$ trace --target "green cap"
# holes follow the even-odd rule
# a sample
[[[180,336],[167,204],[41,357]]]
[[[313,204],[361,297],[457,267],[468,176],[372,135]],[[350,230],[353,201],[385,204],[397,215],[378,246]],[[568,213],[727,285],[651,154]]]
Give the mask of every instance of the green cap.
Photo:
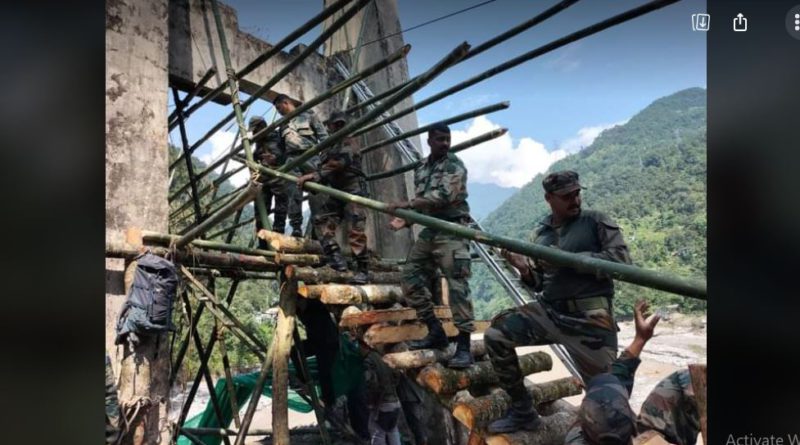
[[[564,195],[583,188],[579,182],[579,174],[573,171],[566,170],[551,173],[545,177],[542,183],[543,187],[546,192],[558,195]]]

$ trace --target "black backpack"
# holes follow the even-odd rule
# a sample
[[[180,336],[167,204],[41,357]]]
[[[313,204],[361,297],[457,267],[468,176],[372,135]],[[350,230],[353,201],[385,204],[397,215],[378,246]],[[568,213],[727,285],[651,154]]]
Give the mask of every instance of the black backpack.
[[[138,344],[142,335],[152,335],[175,330],[171,320],[173,303],[178,283],[178,277],[175,267],[170,261],[147,252],[136,258],[137,264],[132,285],[128,293],[127,298],[120,312],[116,328],[116,335],[115,344],[123,344],[127,339],[132,347]]]

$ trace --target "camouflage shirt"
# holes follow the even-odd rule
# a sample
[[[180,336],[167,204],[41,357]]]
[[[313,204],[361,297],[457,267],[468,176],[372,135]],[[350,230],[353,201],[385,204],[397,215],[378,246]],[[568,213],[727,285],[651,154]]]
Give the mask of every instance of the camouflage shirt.
[[[627,350],[624,350],[616,360],[611,365],[609,373],[615,376],[630,395],[633,388],[635,374],[641,361],[638,357],[631,356]],[[577,420],[566,434],[564,444],[567,445],[590,445],[591,443],[584,435],[583,431]]]
[[[555,246],[564,251],[576,253],[614,262],[630,264],[631,260],[619,227],[610,217],[598,211],[584,210],[577,216],[565,222],[559,227],[553,226],[549,215],[541,221],[531,236],[531,242],[546,246]],[[545,299],[549,301],[571,298],[583,298],[601,296],[612,296],[614,292],[613,280],[607,275],[581,272],[569,267],[555,267],[543,270],[537,267],[534,260],[528,259],[528,265],[531,270],[530,276],[540,279],[540,289]],[[528,283],[536,287],[538,283]]]
[[[445,220],[457,222],[464,218],[469,217],[470,210],[467,201],[467,171],[462,161],[455,154],[450,153],[435,161],[430,156],[414,171],[415,198],[412,202],[414,210]]]
[[[311,110],[302,113],[293,118],[287,123],[281,125],[279,131],[285,147],[288,156],[297,156],[314,146],[322,140],[329,136],[326,130]]]
[[[655,430],[671,443],[678,445],[695,445],[700,429],[698,409],[694,394],[688,369],[681,369],[661,380],[652,391],[644,402],[637,420],[637,429],[640,434],[650,430]]]
[[[315,180],[331,187],[351,193],[364,196],[366,192],[365,176],[362,169],[360,150],[356,141],[352,138],[347,138],[335,145],[322,154],[320,165],[315,175]]]

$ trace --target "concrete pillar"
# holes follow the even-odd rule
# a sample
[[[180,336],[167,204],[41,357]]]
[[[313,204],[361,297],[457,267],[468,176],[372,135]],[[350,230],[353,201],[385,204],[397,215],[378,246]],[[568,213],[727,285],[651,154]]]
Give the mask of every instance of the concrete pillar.
[[[377,0],[370,3],[351,20],[344,28],[333,35],[326,47],[326,55],[335,54],[345,51],[348,56],[353,53],[347,49],[356,47],[362,22],[366,21],[364,28],[362,40],[366,42],[382,38],[401,31],[396,0]],[[392,258],[405,258],[413,241],[412,231],[408,230],[393,232],[387,228],[389,217],[384,214],[370,211],[367,226],[370,248],[383,257]],[[408,198],[413,195],[413,172],[391,178],[369,183],[371,197],[383,201],[394,201]],[[402,34],[398,34],[362,48],[357,65],[358,69],[374,64],[397,50],[405,44]],[[407,61],[402,60],[384,70],[369,77],[366,82],[373,93],[377,94],[409,79]],[[393,147],[385,147],[365,155],[363,162],[366,173],[370,174],[389,170],[401,166],[406,162]],[[395,122],[404,130],[418,127],[416,113],[411,113]],[[363,143],[367,145],[388,138],[381,128],[368,133]],[[413,104],[413,100],[409,97],[393,108],[397,111]],[[417,147],[421,149],[419,136],[411,139]],[[326,0],[325,5],[331,4],[333,0]],[[335,17],[326,22],[328,25]]]
[[[107,0],[106,8],[106,242],[122,242],[125,228],[134,226],[166,233],[168,220],[167,185],[168,181],[167,122],[167,65],[168,7],[167,0]],[[106,259],[106,348],[112,360],[115,375],[119,378],[119,397],[121,405],[139,402],[143,405],[123,443],[166,443],[166,402],[169,368],[168,337],[162,336],[158,350],[154,342],[143,344],[135,354],[113,345],[116,317],[125,298],[123,271],[125,266],[121,261]]]

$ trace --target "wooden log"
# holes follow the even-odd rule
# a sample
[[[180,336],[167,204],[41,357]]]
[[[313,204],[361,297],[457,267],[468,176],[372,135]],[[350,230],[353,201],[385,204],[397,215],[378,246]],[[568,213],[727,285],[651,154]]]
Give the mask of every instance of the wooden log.
[[[486,441],[487,445],[563,445],[566,434],[575,422],[576,416],[573,414],[565,412],[560,412],[550,416],[542,417],[542,426],[535,431],[527,431],[523,430],[514,433],[494,435],[486,437]]]
[[[327,267],[314,268],[308,267],[296,268],[296,274],[297,280],[309,284],[340,283],[349,283],[355,274],[351,271],[339,272]],[[370,271],[368,274],[368,282],[371,284],[393,284],[398,285],[401,280],[401,275],[399,271],[386,272],[378,271]]]
[[[451,359],[455,351],[455,345],[451,344],[445,351],[437,350],[433,349],[429,350],[422,350],[404,351],[384,354],[382,358],[389,366],[395,369],[410,369],[419,368],[437,363],[441,363]],[[486,354],[485,344],[483,339],[471,340],[471,352],[474,357],[479,357]]]
[[[707,439],[707,365],[703,364],[690,364],[688,367],[693,390],[698,408],[698,412],[700,419],[700,424],[703,441],[704,444],[708,444]]]
[[[365,311],[355,314],[352,313],[347,315],[343,314],[339,325],[344,328],[386,322],[392,322],[412,320],[418,320],[415,309],[409,308],[401,308],[399,309],[389,309]],[[453,318],[450,308],[445,306],[437,306],[433,308],[435,316],[440,319],[450,320]]]
[[[456,404],[453,410],[453,416],[469,429],[482,428],[490,422],[503,416],[509,407],[511,399],[503,390],[494,392],[488,396],[478,397],[469,402]],[[580,394],[582,389],[579,381],[572,376],[540,384],[526,385],[527,390],[531,394],[536,405],[566,397]]]
[[[293,253],[305,253],[320,254],[324,251],[318,241],[305,238],[299,238],[286,235],[264,229],[258,231],[257,236],[267,242],[273,250],[278,252]]]
[[[428,366],[418,374],[417,381],[420,385],[427,388],[436,394],[450,394],[469,387],[495,385],[498,383],[498,377],[490,361],[478,362],[465,370],[450,369],[439,365]],[[552,357],[545,352],[534,352],[517,357],[522,376],[552,369]]]
[[[289,444],[288,407],[288,387],[289,375],[288,364],[292,341],[292,336],[295,326],[296,281],[291,276],[291,267],[287,267],[287,280],[282,283],[280,298],[278,319],[274,338],[273,375],[272,383],[273,387],[272,408],[272,424],[274,443]]]
[[[400,286],[384,285],[357,285],[335,284],[323,284],[319,285],[304,285],[298,287],[298,293],[305,298],[314,299],[319,299],[322,303],[327,304],[349,305],[366,303],[373,304],[385,304],[397,301],[402,297],[402,290]]]
[[[374,347],[379,344],[390,343],[396,343],[413,340],[419,340],[426,336],[428,332],[426,325],[420,322],[413,322],[397,326],[392,326],[384,324],[374,324],[366,331],[363,337],[365,342],[369,345]],[[445,332],[448,337],[454,337],[458,335],[458,330],[452,322],[444,322],[442,324]]]

